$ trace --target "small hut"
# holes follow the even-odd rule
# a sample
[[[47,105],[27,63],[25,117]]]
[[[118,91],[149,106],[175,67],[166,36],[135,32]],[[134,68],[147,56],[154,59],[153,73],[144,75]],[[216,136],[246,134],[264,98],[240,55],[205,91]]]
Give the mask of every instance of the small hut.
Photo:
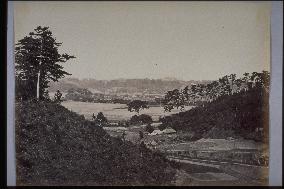
[[[172,134],[176,133],[176,130],[175,130],[171,128],[167,128],[163,130],[162,133],[165,134]]]
[[[157,129],[155,130],[151,133],[148,135],[159,135],[163,133],[163,132]]]

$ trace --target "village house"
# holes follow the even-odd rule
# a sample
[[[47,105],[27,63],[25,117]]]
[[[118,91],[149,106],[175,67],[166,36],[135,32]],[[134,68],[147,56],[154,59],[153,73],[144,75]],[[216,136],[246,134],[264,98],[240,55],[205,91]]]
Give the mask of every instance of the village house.
[[[167,128],[162,131],[164,135],[165,134],[173,134],[177,132],[173,129],[171,128]]]

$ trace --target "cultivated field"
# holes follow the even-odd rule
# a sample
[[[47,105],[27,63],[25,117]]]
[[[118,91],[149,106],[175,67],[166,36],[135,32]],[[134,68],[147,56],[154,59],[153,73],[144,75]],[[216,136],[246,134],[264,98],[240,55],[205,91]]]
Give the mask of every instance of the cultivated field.
[[[102,112],[109,121],[116,121],[129,120],[132,116],[136,114],[135,112],[129,112],[127,109],[127,105],[125,104],[100,103],[81,102],[69,101],[65,101],[61,103],[64,107],[81,115],[84,115],[86,119],[91,119],[93,113],[97,114],[98,112]],[[164,112],[164,111],[163,107],[151,107],[148,109],[144,109],[139,113],[142,114],[146,114],[152,116],[153,121],[157,121],[159,118],[159,116],[164,116],[180,112],[180,111],[175,109],[170,112]],[[188,110],[192,108],[192,106],[189,106],[184,108]]]

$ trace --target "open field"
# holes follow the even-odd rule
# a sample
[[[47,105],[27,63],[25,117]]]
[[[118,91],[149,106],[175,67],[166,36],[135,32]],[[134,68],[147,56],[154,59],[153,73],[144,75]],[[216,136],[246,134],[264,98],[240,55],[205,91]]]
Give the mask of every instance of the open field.
[[[72,101],[65,101],[61,103],[64,107],[81,115],[84,115],[86,119],[91,119],[93,113],[98,114],[96,113],[102,112],[108,120],[112,121],[116,121],[129,120],[132,116],[136,114],[135,112],[129,112],[127,109],[127,105],[125,104],[100,103],[79,102],[73,101]],[[170,112],[164,112],[164,111],[163,107],[155,106],[157,107],[150,107],[149,109],[145,109],[140,111],[140,114],[146,114],[152,116],[152,120],[156,121],[159,119],[159,116],[165,116],[176,113],[180,112],[181,111],[175,109]],[[185,107],[185,110],[188,110],[192,108],[192,106],[187,106],[189,107]]]

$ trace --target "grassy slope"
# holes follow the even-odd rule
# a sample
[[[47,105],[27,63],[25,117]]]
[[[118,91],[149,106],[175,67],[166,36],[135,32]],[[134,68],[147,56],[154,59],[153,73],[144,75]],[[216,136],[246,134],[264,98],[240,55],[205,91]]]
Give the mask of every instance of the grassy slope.
[[[234,137],[242,137],[259,141],[268,138],[268,93],[256,88],[249,91],[245,91],[229,96],[224,96],[210,103],[206,103],[204,107],[197,107],[188,111],[166,117],[163,121],[164,125],[170,126],[177,130],[182,130],[194,133],[194,139],[199,139],[203,137],[214,138],[222,138],[231,136]],[[256,134],[255,129],[258,127],[264,128],[265,138],[259,134]]]
[[[137,147],[127,141],[125,143],[118,139],[110,137],[103,129],[98,127],[91,122],[59,105],[48,103],[23,102],[16,104],[16,144],[17,166],[17,184],[22,185],[72,185],[76,184],[91,185],[153,185],[168,184],[173,177],[175,172],[160,154],[154,154],[146,149]],[[142,150],[142,158],[140,155]]]

